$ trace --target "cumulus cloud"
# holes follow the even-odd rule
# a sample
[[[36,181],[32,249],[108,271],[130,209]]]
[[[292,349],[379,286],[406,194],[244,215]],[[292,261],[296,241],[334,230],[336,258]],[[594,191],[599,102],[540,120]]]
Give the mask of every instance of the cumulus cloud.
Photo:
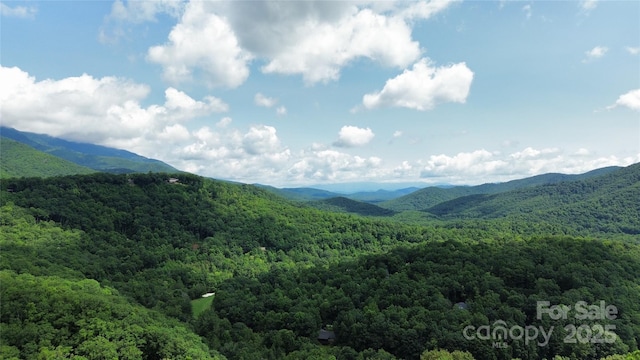
[[[228,126],[232,122],[232,118],[228,117],[225,117],[216,123],[216,127],[220,128],[224,128]]]
[[[229,110],[228,105],[218,98],[211,96],[207,96],[203,98],[203,101],[196,101],[185,93],[174,88],[170,87],[165,92],[166,101],[165,106],[169,110],[178,112],[181,118],[191,118],[206,115],[215,112],[225,112]]]
[[[632,55],[636,55],[640,54],[640,47],[633,47],[627,46],[625,48],[628,53]]]
[[[616,107],[621,106],[626,107],[632,110],[640,111],[640,89],[636,89],[628,92],[622,95],[620,95],[615,104],[612,105],[606,108],[608,109],[612,109]]]
[[[121,79],[96,79],[86,76],[55,81],[49,80],[38,82],[16,68],[1,68],[0,75],[3,79],[23,79],[9,89],[4,82],[0,86],[0,102],[11,105],[2,107],[0,119],[3,125],[14,127],[20,130],[48,134],[71,140],[94,143],[129,150],[145,156],[160,159],[182,170],[193,172],[206,176],[250,182],[267,179],[283,179],[292,163],[290,150],[282,145],[274,127],[263,125],[255,125],[243,130],[232,127],[232,118],[224,117],[211,127],[203,126],[191,130],[183,123],[195,117],[203,117],[222,110],[218,101],[208,100],[194,100],[184,93],[170,87],[165,93],[166,99],[165,104],[142,107],[139,102],[147,96],[148,88],[143,85],[128,83]]]
[[[596,8],[597,6],[598,0],[584,0],[580,2],[580,8],[585,12],[589,12]]]
[[[583,61],[584,63],[596,60],[603,57],[608,51],[608,48],[603,46],[597,46],[593,48],[592,49],[585,52],[586,57]]]
[[[291,158],[291,153],[289,149],[281,144],[274,127],[263,125],[256,125],[251,127],[245,132],[224,126],[214,130],[206,126],[191,132],[190,138],[183,142],[182,146],[172,152],[173,163],[180,168],[207,176],[249,182],[254,182],[260,179],[274,179],[282,176]]]
[[[273,98],[270,98],[260,93],[257,93],[254,97],[254,101],[256,105],[269,108],[273,106],[277,103],[277,99]]]
[[[508,164],[503,160],[494,159],[494,154],[486,150],[482,149],[466,153],[459,153],[453,156],[449,156],[444,154],[436,155],[431,155],[423,169],[421,175],[423,177],[435,177],[459,174],[463,172],[469,175],[484,175],[498,171]]]
[[[249,75],[248,64],[252,56],[240,47],[237,39],[227,20],[223,17],[207,11],[207,2],[195,1],[187,5],[179,23],[170,32],[168,41],[165,45],[154,46],[149,49],[147,56],[150,61],[160,64],[163,68],[163,75],[166,80],[172,83],[180,83],[186,81],[192,81],[196,78],[201,79],[209,86],[223,86],[233,88],[243,83]]]
[[[388,80],[381,91],[364,95],[362,103],[365,108],[370,109],[381,107],[403,107],[422,111],[432,109],[437,103],[448,102],[464,103],[469,93],[474,74],[464,63],[460,63],[447,66],[435,67],[428,59],[424,58],[413,65],[412,70],[407,70],[394,78]]]
[[[173,29],[166,44],[149,48],[148,59],[162,65],[165,78],[173,83],[195,79],[194,72],[200,73],[210,84],[234,87],[242,83],[248,75],[248,63],[253,59],[265,60],[261,70],[266,73],[301,75],[307,84],[339,80],[341,69],[357,59],[366,58],[385,66],[404,68],[418,59],[422,52],[419,42],[413,40],[411,34],[414,21],[428,18],[450,6],[453,1],[440,0],[413,2],[339,2],[320,0],[285,2],[271,1],[249,2],[245,1],[227,2],[190,2],[185,6],[178,23]],[[115,2],[111,16],[133,22],[153,18],[158,11],[177,13],[182,8],[167,0],[159,5],[145,5],[138,15],[134,15],[132,3]],[[220,71],[222,64],[228,67],[228,75]]]
[[[183,129],[174,125],[179,122],[227,110],[228,106],[220,99],[210,96],[198,101],[174,88],[168,88],[165,92],[165,104],[143,107],[141,103],[151,91],[147,85],[136,83],[130,80],[114,77],[94,78],[88,74],[56,80],[50,79],[39,81],[17,67],[0,67],[0,101],[3,105],[0,114],[3,125],[15,127],[21,130],[47,134],[66,138],[71,140],[91,142],[111,146],[122,146],[148,156],[150,148],[143,146],[133,149],[132,145],[145,143],[140,137],[153,137],[156,132],[163,135],[184,133]]]
[[[280,147],[280,143],[277,137],[275,128],[270,126],[263,126],[257,126],[251,127],[249,131],[243,137],[243,149],[248,153],[254,155],[272,152]]]
[[[0,111],[0,123],[19,130],[47,134],[75,141],[88,142],[124,149],[164,161],[180,169],[208,176],[246,182],[269,181],[277,185],[294,182],[307,183],[311,181],[356,179],[365,175],[372,178],[380,175],[381,159],[374,156],[356,156],[329,149],[319,145],[294,153],[280,141],[275,127],[257,124],[245,130],[232,127],[232,118],[224,117],[208,126],[190,129],[183,123],[194,117],[206,117],[227,108],[226,104],[212,97],[196,100],[174,88],[166,89],[164,103],[144,107],[140,104],[149,94],[149,86],[125,79],[110,77],[100,78],[84,75],[57,80],[50,79],[39,81],[20,69],[13,67],[0,67],[0,101],[3,105]],[[345,140],[357,144],[365,140],[345,135]]]
[[[99,31],[99,41],[103,43],[116,43],[123,37],[135,32],[131,25],[137,25],[146,22],[157,22],[157,14],[167,14],[173,17],[177,18],[183,13],[185,2],[181,0],[164,0],[144,1],[132,0],[134,1],[119,0],[115,0],[112,5],[110,14],[106,16],[102,25]]]
[[[341,147],[355,147],[364,145],[368,143],[373,139],[375,135],[370,128],[361,128],[354,126],[343,126],[340,131],[338,140],[333,143],[334,146]]]
[[[184,1],[180,0],[165,0],[143,1],[131,1],[115,0],[112,5],[111,12],[108,16],[108,19],[134,23],[139,23],[151,21],[157,21],[156,17],[158,14],[163,13],[178,17],[181,13],[184,7]]]
[[[509,154],[495,151],[491,152],[484,149],[450,155],[443,154],[431,155],[425,162],[420,162],[421,166],[420,177],[427,179],[438,179],[442,182],[472,184],[506,181],[546,173],[555,172],[571,174],[582,173],[597,168],[608,166],[627,166],[640,160],[640,154],[624,158],[619,158],[614,156],[600,157],[591,154],[588,149],[582,148],[567,154],[563,150],[556,148],[535,149],[531,147],[526,148]]]
[[[404,8],[399,11],[399,15],[403,18],[411,20],[414,19],[427,19],[440,12],[444,10],[448,7],[453,3],[458,1],[442,0],[436,0],[432,1],[422,1],[414,2],[410,3],[408,7]]]
[[[386,172],[381,168],[382,160],[376,156],[367,157],[355,156],[335,150],[319,148],[321,149],[306,150],[298,154],[298,159],[287,171],[287,177],[289,182],[296,183],[307,183],[310,181],[321,181],[342,182],[378,178]]]
[[[261,68],[264,73],[302,74],[306,83],[310,84],[340,79],[340,69],[357,58],[369,58],[386,66],[405,67],[419,57],[421,52],[419,44],[411,39],[411,28],[403,19],[396,17],[389,17],[375,13],[369,9],[354,10],[353,13],[331,22],[307,21],[299,25],[298,31],[301,36],[293,41],[292,46],[283,49],[270,57],[268,63]]]
[[[278,99],[265,96],[261,93],[257,93],[254,97],[254,103],[258,106],[270,108],[274,107],[278,103]],[[281,105],[276,108],[276,115],[283,116],[287,114],[287,110],[285,106]]]
[[[37,12],[37,8],[33,6],[16,6],[12,7],[0,2],[0,15],[4,17],[11,17],[27,19],[34,19]]]

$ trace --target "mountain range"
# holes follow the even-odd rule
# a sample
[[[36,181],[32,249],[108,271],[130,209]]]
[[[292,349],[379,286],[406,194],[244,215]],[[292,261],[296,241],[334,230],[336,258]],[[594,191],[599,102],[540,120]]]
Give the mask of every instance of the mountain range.
[[[410,194],[387,201],[380,204],[382,207],[397,211],[412,210],[423,210],[442,202],[452,200],[458,197],[481,194],[495,194],[508,191],[537,186],[577,180],[581,180],[606,174],[619,169],[619,167],[612,166],[593,170],[582,174],[569,175],[567,174],[551,173],[543,174],[521,179],[514,180],[502,183],[490,183],[474,186],[434,187],[430,187],[424,188]]]
[[[87,168],[96,171],[116,173],[150,172],[177,172],[178,170],[171,166],[158,160],[147,158],[128,151],[87,143],[69,141],[47,135],[20,131],[7,127],[0,127],[0,141],[5,142],[5,139],[10,139],[30,147],[31,149],[13,146],[3,150],[7,151],[2,153],[3,163],[5,158],[22,158],[24,170],[30,174],[38,176],[63,175],[86,173]],[[57,169],[51,169],[51,163],[41,161],[37,158],[43,156],[37,152],[48,154],[68,161],[84,168],[66,166]],[[8,168],[3,170],[3,177],[12,174]],[[32,169],[26,169],[29,165]],[[53,165],[59,167],[58,163]]]
[[[585,211],[599,214],[606,217],[608,227],[615,226],[614,232],[629,234],[640,234],[640,227],[628,219],[638,215],[638,204],[631,199],[640,198],[638,187],[637,164],[627,168],[607,167],[575,175],[551,173],[500,183],[491,183],[474,186],[432,186],[423,188],[413,187],[401,188],[393,190],[355,191],[346,194],[311,187],[291,188],[279,188],[256,184],[257,186],[286,199],[323,210],[369,216],[419,220],[424,219],[456,220],[475,219],[520,218],[543,219],[547,217],[561,221],[569,221],[574,227],[591,231],[602,231],[605,226],[592,221],[593,216],[586,216]],[[158,160],[149,159],[127,151],[91,144],[73,142],[45,135],[24,132],[1,126],[1,177],[41,177],[102,172],[118,173],[151,172],[176,173],[176,169]],[[614,202],[602,200],[616,198]],[[369,188],[376,184],[366,183]]]

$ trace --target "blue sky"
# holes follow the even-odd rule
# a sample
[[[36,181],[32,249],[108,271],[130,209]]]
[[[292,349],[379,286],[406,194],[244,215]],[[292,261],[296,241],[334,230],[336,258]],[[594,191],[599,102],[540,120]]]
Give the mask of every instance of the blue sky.
[[[609,165],[628,165],[640,161],[640,3],[636,1],[279,1],[5,1],[1,2],[0,88],[1,124],[23,130],[126,149],[201,175],[244,182],[288,186],[369,181],[396,183],[410,182],[472,184],[510,180],[547,172],[579,173]]]

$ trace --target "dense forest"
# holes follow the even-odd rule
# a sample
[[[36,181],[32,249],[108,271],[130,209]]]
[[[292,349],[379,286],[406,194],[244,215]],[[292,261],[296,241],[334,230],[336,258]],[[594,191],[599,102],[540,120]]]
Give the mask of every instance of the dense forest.
[[[397,216],[367,217],[320,210],[290,201],[255,186],[229,183],[182,173],[110,174],[103,173],[45,178],[2,179],[0,212],[1,358],[158,359],[168,358],[295,359],[553,359],[637,358],[640,339],[640,259],[637,198],[627,198],[639,189],[638,165],[607,174],[603,181],[534,189],[550,199],[538,216],[487,216],[483,218],[428,213],[418,221],[398,221]],[[579,304],[616,307],[615,317],[590,316],[585,322],[573,316],[555,320],[546,315],[539,319],[538,302],[575,307]],[[498,326],[554,330],[544,345],[515,336],[484,338],[470,330]],[[213,294],[210,307],[194,315],[192,304],[205,293]],[[599,228],[564,221],[579,213],[581,224],[590,218]],[[567,201],[559,205],[552,191]],[[511,206],[507,197],[499,206]],[[616,208],[620,216],[607,217]],[[351,205],[344,200],[331,206]]]

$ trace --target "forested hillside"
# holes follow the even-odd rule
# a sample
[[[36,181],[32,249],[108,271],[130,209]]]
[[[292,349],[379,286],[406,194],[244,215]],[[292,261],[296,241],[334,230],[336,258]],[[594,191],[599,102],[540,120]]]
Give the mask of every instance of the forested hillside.
[[[390,216],[395,214],[396,212],[388,209],[382,208],[373,204],[354,200],[341,196],[307,203],[311,206],[319,209],[356,214],[364,216]]]
[[[425,210],[444,219],[489,219],[494,218],[521,219],[525,218],[532,222],[548,221],[553,223],[564,224],[582,234],[597,233],[618,233],[636,236],[640,234],[640,171],[640,163],[602,175],[578,181],[571,181],[514,190],[492,195],[471,195],[444,202]]]
[[[29,146],[5,137],[0,137],[0,178],[23,177],[43,177],[94,173],[94,170],[37,150]]]
[[[381,348],[401,359],[417,359],[426,348],[464,349],[479,359],[548,359],[558,355],[581,359],[597,359],[614,353],[635,350],[640,336],[640,312],[638,278],[640,271],[640,246],[567,238],[543,237],[525,241],[465,243],[454,241],[438,242],[398,248],[385,254],[345,261],[327,268],[316,268],[285,272],[273,271],[253,279],[239,277],[225,283],[217,292],[214,307],[197,321],[197,330],[213,345],[219,344],[223,350],[225,334],[241,323],[251,330],[241,351],[255,351],[255,339],[261,335],[271,339],[274,358],[283,357],[288,352],[305,349],[319,328],[328,324],[336,333],[335,345],[343,348],[334,350],[338,358],[355,358],[357,352]],[[478,338],[468,340],[462,330],[467,326],[495,325],[497,321],[504,321],[506,329],[517,324],[556,329],[545,346],[539,346],[542,337],[528,343],[509,338],[497,349],[494,342]],[[548,318],[537,319],[536,301],[548,301],[552,304],[574,305],[579,301],[597,305],[601,301],[616,306],[620,316],[614,320],[595,319],[577,323],[574,317],[554,321]],[[563,342],[569,335],[565,329],[570,324],[594,326],[612,324],[619,337],[609,343],[587,343],[577,346]]]
[[[608,355],[636,351],[640,340],[640,310],[638,306],[640,275],[640,247],[632,241],[607,240],[606,232],[617,228],[601,228],[598,240],[561,236],[575,232],[573,226],[550,218],[532,222],[525,219],[456,220],[414,224],[402,224],[391,218],[368,218],[319,210],[286,200],[258,187],[212,180],[188,174],[94,174],[62,177],[7,179],[1,181],[0,231],[1,327],[16,330],[0,332],[4,358],[64,357],[153,359],[225,357],[232,359],[417,359],[439,353],[435,349],[460,350],[477,359],[540,359],[558,354],[574,359],[599,359]],[[592,305],[602,300],[619,308],[619,318],[597,325],[616,325],[616,340],[605,344],[563,343],[564,334],[558,329],[546,347],[515,340],[496,346],[490,341],[463,338],[465,326],[489,326],[500,320],[512,325],[565,326],[566,322],[548,323],[535,318],[537,300],[570,305],[582,300]],[[633,175],[603,179],[613,205],[629,206],[625,188],[634,188]],[[191,301],[213,292],[212,308],[194,318]],[[317,339],[321,328],[335,335],[335,342],[325,345]],[[607,193],[601,192],[597,200],[605,202]],[[596,209],[585,216],[598,216]]]
[[[432,187],[428,187],[398,198],[381,203],[380,206],[397,211],[416,210],[424,210],[440,203],[455,199],[463,196],[483,194],[495,194],[515,190],[570,181],[584,180],[606,174],[620,169],[612,166],[598,169],[582,174],[573,175],[553,173],[538,175],[526,178],[514,180],[502,183],[491,183],[474,186]]]
[[[209,349],[190,329],[188,325],[132,302],[114,288],[102,286],[94,279],[85,278],[82,267],[89,259],[80,259],[89,255],[83,249],[83,242],[90,241],[86,233],[73,229],[64,230],[53,222],[37,220],[27,210],[5,203],[0,209],[0,246],[2,250],[0,258],[0,359],[59,359],[71,357],[75,359],[197,359],[224,358]]]
[[[103,171],[117,173],[148,172],[159,172],[163,171],[174,172],[178,170],[158,160],[144,157],[128,151],[87,143],[74,142],[46,135],[19,131],[15,129],[6,127],[0,127],[0,133],[2,137],[14,140],[34,149],[71,162],[83,167],[89,168],[98,171]],[[13,172],[13,176],[36,176],[29,174]],[[27,164],[33,166],[35,164]]]

